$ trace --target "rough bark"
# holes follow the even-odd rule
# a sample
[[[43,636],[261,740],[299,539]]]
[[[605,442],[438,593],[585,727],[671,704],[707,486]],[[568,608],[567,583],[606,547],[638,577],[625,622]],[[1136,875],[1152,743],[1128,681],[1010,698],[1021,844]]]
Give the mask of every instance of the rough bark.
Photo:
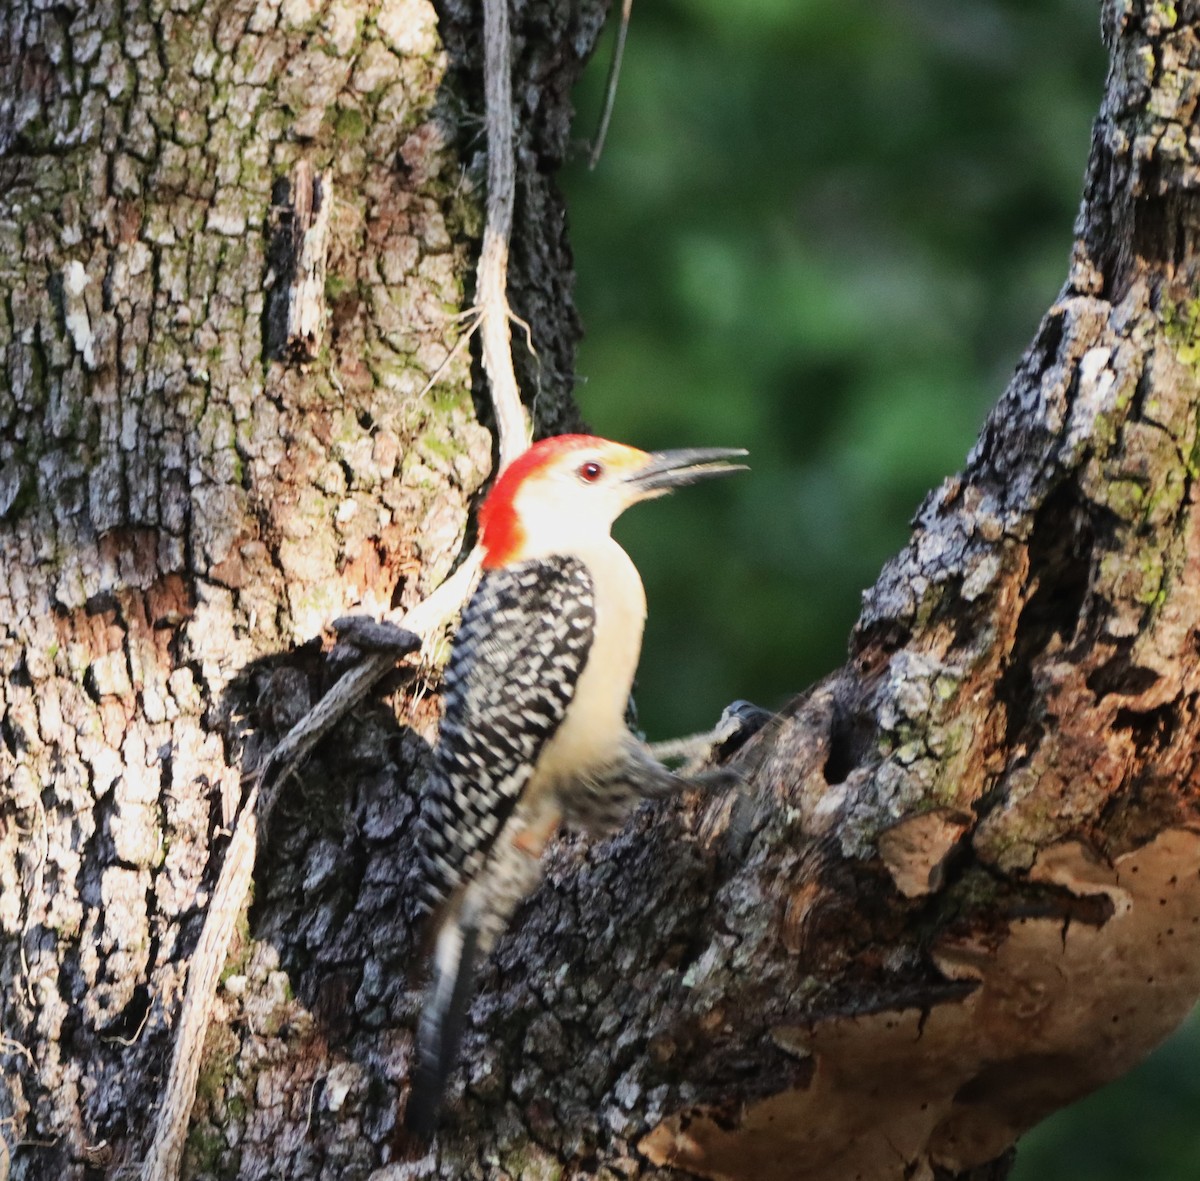
[[[398,1138],[416,997],[410,830],[422,742],[433,730],[435,672],[400,681],[316,753],[261,840],[255,900],[221,987],[185,1163],[188,1176],[794,1178],[1003,1177],[1014,1138],[1048,1112],[1126,1069],[1172,1029],[1200,993],[1200,831],[1196,811],[1200,519],[1196,507],[1200,309],[1196,288],[1200,15],[1196,5],[1124,1],[1103,11],[1114,66],[1096,128],[1069,279],[963,469],[921,508],[911,541],[867,596],[846,667],[798,699],[745,756],[756,769],[748,800],[645,809],[611,842],[559,842],[541,888],[487,969],[438,1147],[422,1155]],[[408,1],[11,6],[0,14],[0,547],[0,760],[0,1054],[0,1126],[15,1178],[103,1176],[139,1159],[180,993],[240,779],[332,677],[313,638],[337,614],[411,604],[450,568],[490,455],[465,363],[423,398],[417,396],[451,344],[478,223],[479,24],[475,6]],[[597,8],[531,4],[514,9],[519,188],[513,305],[535,325],[540,361],[522,374],[545,431],[567,424],[572,322],[561,208],[547,180],[566,143],[568,86],[596,31]],[[315,355],[270,292],[313,289],[303,247],[321,209],[303,178],[329,180],[327,317]]]
[[[438,13],[422,0],[13,4],[0,5],[0,1037],[0,1176],[96,1176],[138,1159],[158,1099],[186,968],[242,788],[241,774],[334,676],[320,656],[322,630],[338,615],[409,607],[439,582],[460,554],[471,501],[493,464],[484,401],[477,405],[466,350],[422,393],[458,337],[482,215],[477,14],[471,5]],[[360,904],[359,939],[391,949],[404,872],[410,772],[435,719],[428,674],[410,680],[350,725],[328,764],[318,757],[263,845],[259,927],[298,907],[306,916],[278,949],[249,935],[229,966],[204,1071],[188,1169],[258,1172],[369,1171],[381,1149],[350,1122],[289,1149],[277,1099],[304,1113],[315,1080],[335,1077],[364,1045],[383,1057],[403,1041],[403,1016],[376,996],[355,1018],[358,1043],[327,1043],[319,1005],[305,1018],[280,965],[320,944],[324,995],[336,996],[355,957],[333,947],[330,920]],[[541,107],[521,141],[525,231],[516,286],[518,310],[536,323],[543,430],[573,422],[566,398],[574,337],[560,203],[546,179],[565,146],[565,97],[603,16],[598,6],[529,6],[516,21],[525,101]]]

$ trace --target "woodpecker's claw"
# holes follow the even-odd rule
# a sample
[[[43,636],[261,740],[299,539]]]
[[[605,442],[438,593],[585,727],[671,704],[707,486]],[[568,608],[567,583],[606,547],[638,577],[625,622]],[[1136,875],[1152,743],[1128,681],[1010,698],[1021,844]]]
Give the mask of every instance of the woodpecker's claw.
[[[690,777],[707,765],[729,757],[774,717],[771,712],[744,700],[737,700],[725,708],[715,728],[709,731],[679,739],[651,744],[649,748],[653,756],[660,761],[685,763],[679,773]]]
[[[773,712],[746,700],[738,699],[725,708],[713,733],[721,752],[727,754],[741,746],[776,716]]]

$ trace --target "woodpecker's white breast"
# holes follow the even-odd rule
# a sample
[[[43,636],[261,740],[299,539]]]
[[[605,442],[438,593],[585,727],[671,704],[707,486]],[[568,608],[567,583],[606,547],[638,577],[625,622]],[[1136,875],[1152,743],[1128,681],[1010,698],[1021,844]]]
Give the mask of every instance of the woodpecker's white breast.
[[[627,734],[625,715],[640,653],[646,611],[645,592],[639,575],[629,556],[611,537],[572,548],[573,555],[585,562],[593,582],[595,607],[594,637],[585,666],[561,726],[543,750],[529,788],[536,794],[565,783],[580,773],[612,762],[618,755]]]

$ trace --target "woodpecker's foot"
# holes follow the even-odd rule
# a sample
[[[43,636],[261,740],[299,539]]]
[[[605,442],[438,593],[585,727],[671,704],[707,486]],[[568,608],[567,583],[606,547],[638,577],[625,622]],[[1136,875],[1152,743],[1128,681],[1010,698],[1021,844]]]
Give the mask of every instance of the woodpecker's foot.
[[[701,772],[702,768],[727,758],[747,741],[774,716],[771,712],[740,699],[725,708],[715,728],[708,732],[650,745],[650,752],[659,762],[680,763],[679,774],[694,781],[697,786],[709,786],[703,781],[706,776],[725,774],[732,777],[719,787],[714,781],[713,786],[718,789],[734,785],[739,778],[731,772]]]
[[[722,757],[726,757],[742,747],[746,742],[777,716],[775,713],[740,698],[725,708],[713,734],[724,735],[719,739],[718,748],[715,753]]]

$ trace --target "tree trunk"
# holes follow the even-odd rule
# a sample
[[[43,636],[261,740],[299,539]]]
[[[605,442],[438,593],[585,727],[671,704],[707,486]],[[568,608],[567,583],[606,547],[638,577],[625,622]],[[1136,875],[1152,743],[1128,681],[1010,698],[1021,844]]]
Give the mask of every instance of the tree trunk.
[[[754,776],[746,799],[645,809],[611,842],[559,842],[540,889],[486,969],[438,1146],[425,1156],[400,1137],[418,980],[411,833],[422,747],[435,728],[435,671],[395,679],[310,759],[260,839],[254,900],[218,990],[183,1167],[190,1177],[681,1177],[787,1179],[1003,1177],[1015,1138],[1045,1114],[1129,1068],[1178,1023],[1200,992],[1200,834],[1194,799],[1200,725],[1200,522],[1193,483],[1200,428],[1198,5],[1110,0],[1103,21],[1114,64],[1096,131],[1070,277],[967,462],[920,510],[912,540],[868,594],[846,667],[801,697],[743,755]],[[491,469],[489,436],[464,349],[426,389],[457,337],[480,220],[480,44],[476,6],[419,0],[113,3],[0,10],[0,428],[0,760],[0,1133],[12,1178],[113,1176],[145,1154],[188,967],[248,770],[334,678],[315,639],[336,615],[413,606],[460,555],[470,500]],[[567,143],[567,91],[596,32],[601,5],[526,4],[513,13],[519,199],[511,296],[539,350],[521,374],[543,434],[574,423],[567,393],[575,333],[560,204],[548,180]]]
[[[473,393],[469,351],[461,349],[425,391],[458,337],[482,218],[478,17],[471,4],[436,12],[425,0],[280,0],[13,3],[0,10],[0,811],[0,1178],[97,1177],[140,1158],[160,1096],[187,965],[227,842],[246,760],[274,741],[326,686],[318,637],[337,615],[410,607],[442,579],[461,552],[471,500],[492,467],[491,440]],[[413,758],[437,720],[428,685],[419,679],[358,716],[308,769],[261,850],[258,905],[229,966],[207,1050],[187,1161],[190,1172],[364,1175],[379,1159],[408,1054],[401,967],[411,958],[403,921]],[[566,398],[575,336],[561,203],[546,180],[566,146],[566,96],[603,16],[591,0],[568,13],[551,4],[525,12],[516,31],[531,119],[520,146],[525,228],[513,283],[516,308],[535,325],[540,367],[526,367],[544,431],[575,422]],[[359,1080],[338,1116],[339,1078]]]

